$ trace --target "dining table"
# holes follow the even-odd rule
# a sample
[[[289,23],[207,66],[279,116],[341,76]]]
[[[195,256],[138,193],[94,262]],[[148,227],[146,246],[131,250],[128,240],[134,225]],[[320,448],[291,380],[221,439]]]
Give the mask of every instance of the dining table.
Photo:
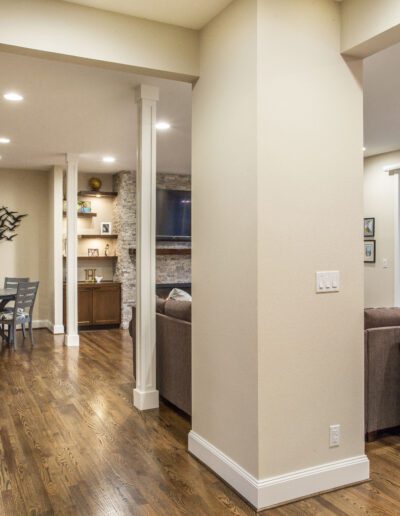
[[[17,289],[13,288],[0,288],[0,313],[10,301],[15,301],[17,292]],[[9,340],[7,335],[4,330],[3,325],[1,325],[1,320],[0,323],[0,336],[4,339]]]

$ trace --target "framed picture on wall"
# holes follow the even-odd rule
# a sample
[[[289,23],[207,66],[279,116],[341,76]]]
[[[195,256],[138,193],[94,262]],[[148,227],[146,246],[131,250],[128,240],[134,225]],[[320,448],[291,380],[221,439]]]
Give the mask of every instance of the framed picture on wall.
[[[111,235],[112,233],[112,226],[111,222],[101,222],[100,227],[102,236],[103,235]]]
[[[375,237],[375,218],[364,218],[364,238],[371,238]]]
[[[364,263],[375,263],[376,261],[376,241],[374,240],[367,240],[369,241],[364,241]]]

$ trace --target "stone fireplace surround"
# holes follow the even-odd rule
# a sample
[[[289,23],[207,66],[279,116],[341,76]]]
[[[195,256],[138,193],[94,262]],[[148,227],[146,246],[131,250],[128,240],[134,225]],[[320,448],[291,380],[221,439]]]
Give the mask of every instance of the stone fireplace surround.
[[[113,176],[114,191],[119,192],[114,202],[113,217],[113,226],[118,236],[116,251],[118,258],[114,277],[115,281],[121,282],[122,309],[121,326],[126,329],[129,324],[132,312],[131,307],[135,304],[136,296],[136,258],[128,250],[136,247],[136,184],[135,173],[128,171],[121,171]],[[157,257],[156,266],[156,284],[191,283],[191,255],[162,255]],[[157,188],[191,190],[191,179],[189,175],[166,173],[157,173]],[[186,242],[179,243],[171,242],[157,243],[157,247],[190,247],[190,243]]]

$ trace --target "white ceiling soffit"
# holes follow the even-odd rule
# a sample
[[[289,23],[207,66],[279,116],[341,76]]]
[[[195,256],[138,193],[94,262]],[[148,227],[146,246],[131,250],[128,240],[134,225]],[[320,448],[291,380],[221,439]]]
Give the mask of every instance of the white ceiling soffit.
[[[366,148],[366,156],[380,154],[400,149],[400,44],[397,44],[364,60],[364,144]]]
[[[137,17],[197,30],[203,27],[233,1],[231,0],[63,0],[67,2],[95,8]]]

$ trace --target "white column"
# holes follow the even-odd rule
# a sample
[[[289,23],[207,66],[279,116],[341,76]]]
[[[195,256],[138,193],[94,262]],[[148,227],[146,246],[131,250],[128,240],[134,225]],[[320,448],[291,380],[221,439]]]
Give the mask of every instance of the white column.
[[[54,334],[64,334],[63,315],[63,170],[61,166],[55,166],[51,172],[51,204],[52,212],[50,215],[52,219],[52,233],[51,237],[52,245],[51,254],[53,271],[52,278],[53,303],[52,318],[52,330]]]
[[[67,186],[67,249],[66,268],[67,272],[66,301],[67,329],[65,337],[65,344],[68,346],[79,346],[78,324],[77,287],[78,276],[77,273],[77,195],[78,173],[78,156],[73,154],[66,154],[67,172],[66,180]]]
[[[159,404],[159,396],[156,387],[156,342],[155,319],[155,275],[156,265],[155,246],[156,164],[156,103],[159,97],[159,88],[143,85],[139,85],[136,90],[137,114],[137,219],[136,290],[136,387],[134,391],[134,406],[141,410],[157,408]]]

